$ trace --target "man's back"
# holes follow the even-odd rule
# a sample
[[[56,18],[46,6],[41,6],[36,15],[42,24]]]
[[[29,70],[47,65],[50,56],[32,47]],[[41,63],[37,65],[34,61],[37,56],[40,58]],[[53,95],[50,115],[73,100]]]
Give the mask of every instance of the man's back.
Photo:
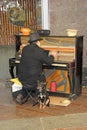
[[[23,49],[22,56],[19,67],[19,74],[18,76],[21,81],[25,81],[30,84],[31,84],[37,81],[39,78],[42,72],[42,66],[44,63],[47,64],[51,64],[53,61],[53,56],[51,56],[49,57],[45,51],[41,48],[39,47],[35,44],[31,44],[27,46]]]

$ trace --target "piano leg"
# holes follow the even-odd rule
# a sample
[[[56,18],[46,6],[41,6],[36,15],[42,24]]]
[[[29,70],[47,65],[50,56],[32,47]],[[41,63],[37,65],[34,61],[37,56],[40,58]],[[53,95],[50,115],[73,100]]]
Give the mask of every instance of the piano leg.
[[[16,77],[14,75],[14,71],[13,73],[14,69],[14,66],[9,66],[9,70],[11,77],[12,78]]]
[[[18,66],[15,62],[16,59],[14,58],[10,58],[9,61],[9,70],[11,77],[11,78],[15,78],[14,71],[15,66],[16,68],[16,72],[17,70],[17,66]],[[17,72],[16,73],[17,75]]]
[[[73,69],[69,69],[68,72],[68,77],[70,84],[70,92],[69,99],[72,100],[70,99],[75,99],[77,96],[74,91],[74,81],[75,83],[74,78],[75,74],[74,76],[75,70],[75,68],[71,68]]]

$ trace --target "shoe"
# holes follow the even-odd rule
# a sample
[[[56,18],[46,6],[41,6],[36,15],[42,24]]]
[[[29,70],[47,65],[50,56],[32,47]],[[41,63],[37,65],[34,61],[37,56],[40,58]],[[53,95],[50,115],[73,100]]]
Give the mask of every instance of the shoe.
[[[21,94],[19,94],[16,99],[17,102],[21,105],[25,103],[26,101],[27,103],[28,97],[29,96],[23,97],[23,95]]]
[[[22,94],[18,94],[18,96],[17,96],[16,100],[20,105],[24,104],[22,102],[23,98],[23,95]]]
[[[28,97],[27,95],[24,99],[23,97],[22,104],[23,104],[28,101]]]

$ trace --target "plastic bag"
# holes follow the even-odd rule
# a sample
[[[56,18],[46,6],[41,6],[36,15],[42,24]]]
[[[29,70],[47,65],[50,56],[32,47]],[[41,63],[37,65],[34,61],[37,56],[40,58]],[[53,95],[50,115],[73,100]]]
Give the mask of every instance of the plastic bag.
[[[16,92],[22,89],[22,85],[20,85],[16,83],[15,82],[12,86],[12,92]]]

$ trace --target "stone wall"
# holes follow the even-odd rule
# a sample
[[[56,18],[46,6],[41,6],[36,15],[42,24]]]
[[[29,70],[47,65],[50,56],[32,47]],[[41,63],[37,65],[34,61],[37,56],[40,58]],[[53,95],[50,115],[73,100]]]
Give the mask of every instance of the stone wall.
[[[10,46],[0,46],[0,79],[7,79],[11,77],[9,71],[9,58],[13,58],[15,54],[15,47],[11,45],[12,46],[8,45]]]
[[[78,31],[78,35],[80,35],[84,36],[84,39],[83,44],[84,42],[83,49],[83,68],[87,67],[87,26],[86,28],[87,24],[87,16],[86,18],[87,12],[87,0],[48,0],[49,2],[49,21],[50,27],[49,27],[51,31],[51,35],[55,35],[59,36],[63,35],[65,36],[67,35],[67,31],[65,30],[70,29],[77,29]]]
[[[78,31],[77,35],[81,35],[84,36],[83,43],[83,67],[82,65],[83,70],[83,81],[86,85],[87,83],[87,73],[84,73],[87,69],[87,26],[86,28],[87,24],[87,16],[86,18],[87,12],[87,0],[48,0],[49,4],[49,27],[51,31],[51,35],[55,35],[59,36],[63,35],[65,36],[67,35],[67,31],[65,30],[70,29],[77,29]]]

